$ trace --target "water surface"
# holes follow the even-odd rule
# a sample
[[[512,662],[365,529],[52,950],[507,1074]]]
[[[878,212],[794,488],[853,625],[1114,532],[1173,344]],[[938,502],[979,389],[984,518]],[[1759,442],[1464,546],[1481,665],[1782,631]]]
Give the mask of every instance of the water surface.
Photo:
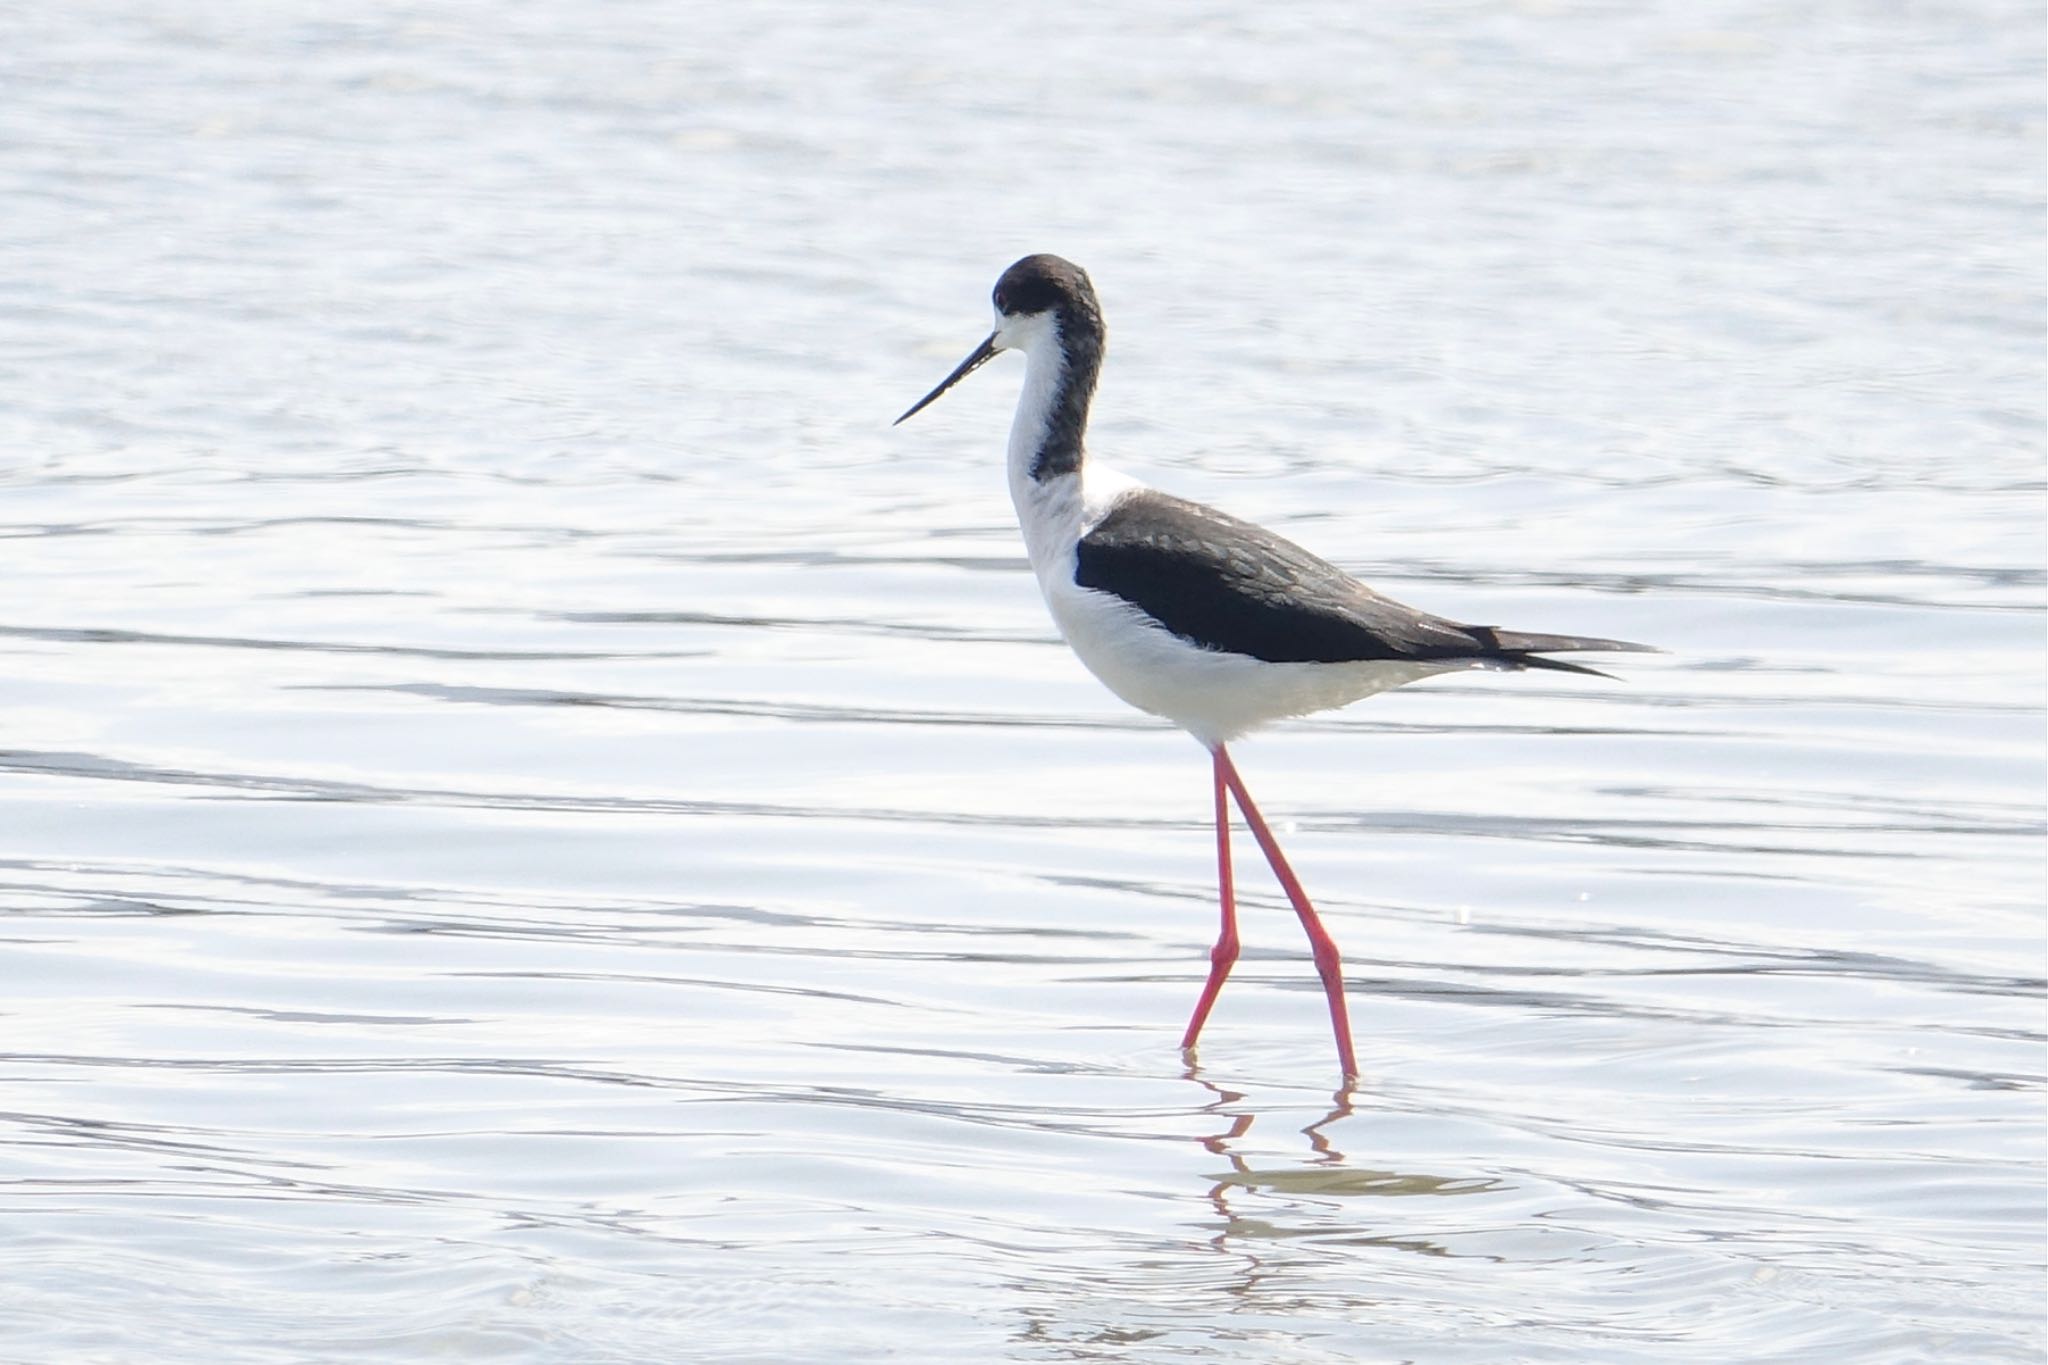
[[[0,435],[0,1355],[25,1361],[2038,1361],[2043,1350],[2042,19],[2023,6],[1245,6],[874,11],[830,6],[141,6],[111,1],[24,13],[0,53]],[[998,462],[1018,366],[1000,361],[901,430],[886,424],[982,337],[995,273],[1026,250],[1062,251],[1094,272],[1113,330],[1095,450],[1138,475],[1273,524],[1407,600],[1466,619],[1660,642],[1620,678],[1444,678],[1244,743],[1237,755],[1344,948],[1365,1079],[1340,1094],[1316,981],[1285,903],[1240,843],[1247,952],[1191,1066],[1175,1048],[1214,931],[1205,761],[1185,737],[1119,709],[1054,639],[1022,560]]]

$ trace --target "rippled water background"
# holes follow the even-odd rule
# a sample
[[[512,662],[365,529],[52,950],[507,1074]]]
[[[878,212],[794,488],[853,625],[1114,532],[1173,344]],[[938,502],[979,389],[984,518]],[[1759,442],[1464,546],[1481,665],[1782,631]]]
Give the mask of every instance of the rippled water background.
[[[2043,1348],[2043,544],[2042,15],[2022,3],[1019,6],[85,3],[9,9],[0,85],[0,1350],[8,1361],[2038,1361]],[[1346,950],[1365,1081],[1342,1097],[1299,931],[1244,842],[1247,954],[1191,1070],[1175,1048],[1213,930],[1206,766],[1192,743],[1119,708],[1054,640],[1021,557],[998,460],[1020,368],[1004,360],[903,429],[887,423],[985,333],[988,284],[1026,250],[1060,250],[1094,272],[1113,330],[1095,449],[1150,480],[1273,523],[1408,600],[1468,619],[1659,641],[1623,679],[1442,679],[1243,744],[1238,757]]]

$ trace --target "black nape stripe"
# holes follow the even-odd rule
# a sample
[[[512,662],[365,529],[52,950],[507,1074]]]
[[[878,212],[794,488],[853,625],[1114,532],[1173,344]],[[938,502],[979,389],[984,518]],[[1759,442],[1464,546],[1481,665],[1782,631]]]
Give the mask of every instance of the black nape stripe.
[[[1063,370],[1047,416],[1045,432],[1028,474],[1037,482],[1080,471],[1084,457],[1085,431],[1102,355],[1102,335],[1077,328],[1069,329],[1064,312],[1060,316],[1060,340],[1064,358]]]

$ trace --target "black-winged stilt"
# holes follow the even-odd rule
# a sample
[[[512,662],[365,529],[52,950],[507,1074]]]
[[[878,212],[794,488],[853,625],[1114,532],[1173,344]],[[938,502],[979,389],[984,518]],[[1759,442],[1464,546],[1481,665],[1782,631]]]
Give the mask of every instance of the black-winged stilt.
[[[1107,334],[1087,273],[1060,257],[1041,254],[1022,258],[1002,274],[993,291],[995,330],[946,379],[896,420],[905,421],[1004,349],[1024,351],[1028,367],[1008,446],[1008,480],[1029,556],[1055,624],[1084,665],[1124,702],[1179,724],[1212,754],[1221,928],[1206,981],[1182,1040],[1191,1050],[1239,951],[1230,850],[1228,799],[1234,797],[1307,933],[1325,991],[1344,1075],[1357,1077],[1339,954],[1227,753],[1227,742],[1272,721],[1336,707],[1434,674],[1470,668],[1539,669],[1606,676],[1576,664],[1540,656],[1565,651],[1647,651],[1653,647],[1606,639],[1525,633],[1457,623],[1403,606],[1276,534],[1205,506],[1162,493],[1085,460],[1084,437]]]

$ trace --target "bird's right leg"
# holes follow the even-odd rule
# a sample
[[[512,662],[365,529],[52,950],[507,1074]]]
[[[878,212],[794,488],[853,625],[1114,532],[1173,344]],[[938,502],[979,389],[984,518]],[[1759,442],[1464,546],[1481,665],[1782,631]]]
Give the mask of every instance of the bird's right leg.
[[[1234,794],[1251,830],[1296,911],[1311,944],[1312,955],[1326,993],[1340,1064],[1347,1082],[1359,1076],[1349,1025],[1341,963],[1337,945],[1328,933],[1224,748],[1219,745],[1214,752],[1218,780]]]
[[[1209,977],[1188,1024],[1182,1043],[1184,1051],[1193,1048],[1226,978],[1239,955],[1239,940],[1236,919],[1230,842],[1229,799],[1225,775],[1226,758],[1220,745],[1212,751],[1214,796],[1221,926],[1218,940],[1212,949]]]

